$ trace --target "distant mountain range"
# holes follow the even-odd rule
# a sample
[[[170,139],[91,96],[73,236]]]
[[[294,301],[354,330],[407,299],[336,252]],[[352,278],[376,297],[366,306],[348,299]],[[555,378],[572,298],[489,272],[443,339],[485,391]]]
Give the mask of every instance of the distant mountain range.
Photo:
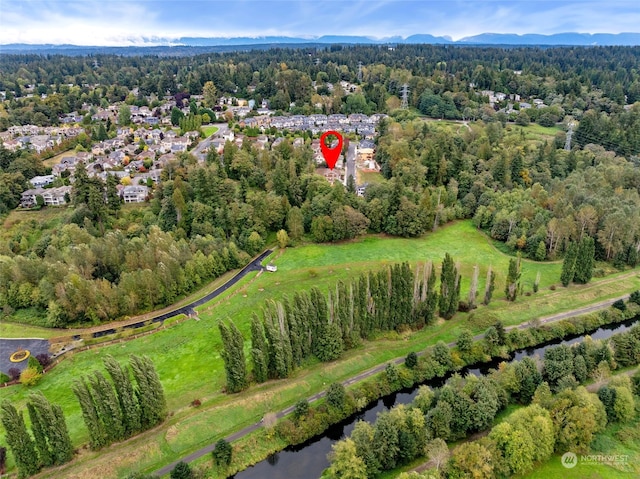
[[[56,53],[70,54],[105,53],[130,54],[134,51],[140,55],[140,49],[147,49],[148,53],[177,54],[199,53],[201,51],[226,51],[242,49],[269,48],[279,46],[319,46],[333,44],[362,44],[385,45],[408,44],[483,45],[538,46],[629,46],[640,45],[640,33],[624,33],[614,34],[602,33],[590,34],[569,32],[549,35],[533,34],[507,34],[487,33],[463,38],[456,41],[446,36],[435,36],[427,34],[418,34],[405,37],[395,36],[378,39],[366,36],[330,35],[313,38],[278,36],[248,37],[184,37],[176,39],[148,39],[134,45],[117,47],[41,44],[8,44],[0,45],[0,53]]]

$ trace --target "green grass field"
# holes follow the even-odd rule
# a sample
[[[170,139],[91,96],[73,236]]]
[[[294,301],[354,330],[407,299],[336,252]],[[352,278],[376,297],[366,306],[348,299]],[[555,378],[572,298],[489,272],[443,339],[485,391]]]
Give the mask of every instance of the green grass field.
[[[307,245],[276,252],[269,258],[279,267],[276,273],[251,273],[224,294],[199,309],[199,320],[189,320],[144,337],[78,353],[63,361],[44,377],[36,388],[64,409],[74,445],[79,446],[87,442],[88,435],[70,387],[74,379],[96,368],[102,368],[101,360],[107,353],[124,363],[132,353],[149,355],[155,363],[166,392],[171,417],[161,426],[121,445],[113,446],[98,454],[85,452],[55,477],[113,477],[118,471],[143,469],[152,470],[258,420],[267,412],[278,410],[323,389],[333,381],[343,380],[366,369],[416,350],[420,350],[440,340],[453,341],[464,327],[478,333],[487,327],[478,318],[491,321],[498,315],[509,325],[526,321],[544,311],[566,310],[575,304],[587,304],[605,290],[617,295],[640,288],[640,281],[635,273],[595,281],[586,286],[550,291],[549,286],[558,281],[562,264],[523,261],[524,290],[528,292],[537,273],[541,272],[541,291],[512,305],[503,300],[503,289],[509,257],[498,251],[485,236],[466,221],[451,224],[421,238],[407,239],[370,236],[354,241],[330,245]],[[358,273],[401,261],[420,262],[432,259],[438,267],[445,252],[449,252],[461,265],[463,278],[461,298],[466,299],[470,276],[474,263],[480,267],[480,291],[483,291],[487,268],[492,265],[497,274],[495,298],[489,308],[481,307],[471,314],[459,314],[452,320],[404,336],[392,333],[346,353],[343,359],[329,364],[312,363],[294,373],[290,379],[269,382],[232,396],[223,395],[224,377],[217,320],[230,317],[245,335],[247,353],[249,346],[249,326],[251,313],[260,309],[266,299],[277,298],[315,285],[325,290],[341,279],[355,278]],[[0,400],[9,399],[22,407],[29,391],[21,386],[0,389]],[[194,410],[189,404],[197,397],[203,405]]]
[[[218,127],[210,125],[205,125],[207,126],[202,126],[201,128],[206,138],[210,137],[213,134],[218,131]]]

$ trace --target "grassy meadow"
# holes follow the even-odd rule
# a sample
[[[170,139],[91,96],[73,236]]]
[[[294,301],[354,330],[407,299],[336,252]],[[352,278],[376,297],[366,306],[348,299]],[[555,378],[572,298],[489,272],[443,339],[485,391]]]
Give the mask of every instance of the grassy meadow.
[[[143,470],[151,471],[184,455],[259,420],[266,412],[278,410],[326,388],[332,382],[342,380],[389,360],[426,347],[440,340],[453,341],[464,327],[478,333],[498,317],[510,324],[525,322],[535,317],[590,303],[602,294],[618,295],[640,288],[637,272],[623,273],[594,281],[588,285],[550,291],[549,286],[559,283],[561,264],[557,262],[538,263],[524,260],[522,265],[524,292],[531,291],[537,272],[541,274],[540,292],[531,296],[519,298],[514,305],[505,301],[503,292],[509,257],[496,249],[488,238],[473,227],[469,220],[450,224],[421,238],[407,239],[370,236],[341,244],[321,245],[312,244],[276,251],[265,263],[271,260],[279,267],[276,273],[251,273],[228,291],[199,309],[199,317],[160,330],[154,334],[74,354],[47,373],[35,388],[63,408],[74,444],[79,447],[88,441],[88,435],[70,387],[74,379],[96,368],[102,369],[101,358],[108,354],[125,363],[130,354],[146,354],[154,361],[166,392],[170,417],[162,425],[122,444],[112,446],[98,453],[83,449],[75,461],[55,471],[54,477],[117,477],[122,471]],[[461,265],[463,279],[461,297],[466,300],[473,265],[478,264],[480,271],[480,297],[483,292],[487,268],[492,265],[497,275],[493,303],[488,307],[481,307],[469,314],[459,314],[449,321],[442,321],[421,331],[402,334],[390,333],[345,353],[341,360],[330,363],[311,362],[285,380],[268,382],[232,396],[223,394],[225,380],[220,352],[221,344],[216,321],[231,318],[244,334],[247,357],[250,345],[249,332],[251,314],[259,311],[265,300],[317,286],[325,291],[339,280],[355,279],[359,273],[403,261],[414,263],[432,260],[438,267],[446,251]],[[8,399],[22,407],[29,392],[23,385],[0,389],[0,400]],[[195,398],[203,403],[198,409],[189,405]]]

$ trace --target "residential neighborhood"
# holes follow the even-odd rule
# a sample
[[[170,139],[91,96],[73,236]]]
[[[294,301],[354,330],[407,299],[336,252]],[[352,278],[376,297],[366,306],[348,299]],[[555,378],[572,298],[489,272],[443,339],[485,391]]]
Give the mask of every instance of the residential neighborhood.
[[[181,135],[172,127],[170,115],[177,102],[169,97],[155,109],[126,105],[131,115],[131,125],[117,125],[115,136],[93,143],[88,151],[68,150],[51,168],[51,174],[38,176],[28,179],[33,187],[23,192],[20,204],[24,209],[40,205],[60,206],[68,203],[75,170],[79,162],[84,165],[90,177],[97,177],[105,181],[108,175],[115,175],[120,182],[119,192],[124,203],[139,203],[147,201],[153,196],[153,186],[161,181],[163,169],[181,153],[188,152],[200,142],[200,131],[186,131]],[[233,142],[240,148],[246,140],[259,150],[275,148],[284,140],[283,134],[307,132],[316,137],[327,131],[335,131],[361,139],[350,153],[355,156],[351,159],[358,168],[379,171],[374,159],[376,126],[385,114],[366,115],[357,113],[349,114],[276,115],[264,101],[257,109],[254,102],[223,96],[219,101],[218,121],[224,121],[226,112],[232,112],[237,122],[234,129],[229,129],[226,124],[210,138],[204,152],[213,149],[222,155],[226,142]],[[77,124],[85,117],[73,111],[60,119],[61,127],[40,127],[33,125],[13,126],[0,135],[0,141],[4,147],[12,151],[28,149],[40,154],[60,144],[65,140],[85,133],[85,129]],[[335,181],[347,182],[347,161],[342,157],[334,170],[325,169],[319,138],[310,142],[318,172],[331,183]],[[91,117],[92,122],[117,124],[123,104],[116,104],[103,108],[98,108]],[[293,148],[301,148],[305,143],[304,137],[294,137],[292,141]],[[250,136],[244,133],[256,129],[260,134]],[[189,108],[181,108],[182,114],[189,114]],[[365,187],[360,185],[358,192],[362,195]]]

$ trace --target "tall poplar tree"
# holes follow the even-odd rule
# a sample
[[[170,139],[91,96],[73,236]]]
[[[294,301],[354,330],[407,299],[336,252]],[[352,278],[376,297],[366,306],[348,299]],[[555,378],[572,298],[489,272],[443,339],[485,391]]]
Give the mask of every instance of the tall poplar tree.
[[[67,462],[73,458],[73,447],[63,413],[61,407],[56,404],[51,404],[41,393],[30,395],[27,405],[34,434],[36,438],[36,424],[41,428],[41,432],[45,440],[43,444],[44,448],[38,447],[38,448],[43,465],[62,464]],[[49,461],[45,463],[45,456]]]
[[[101,421],[90,390],[85,378],[81,377],[78,381],[77,379],[72,386],[72,390],[78,399],[81,409],[83,418],[89,434],[91,449],[99,449],[107,444],[107,434]]]
[[[221,355],[224,362],[227,382],[227,391],[231,393],[239,392],[248,386],[247,381],[246,366],[244,352],[244,341],[242,335],[233,322],[228,325],[221,321],[218,324],[222,340],[223,347]]]
[[[257,383],[261,383],[267,380],[269,376],[267,357],[267,345],[263,325],[256,314],[253,312],[251,324],[251,336],[252,344],[251,355],[253,367],[253,375]]]
[[[161,422],[166,416],[166,401],[163,388],[152,360],[147,356],[130,355],[130,364],[137,386],[137,397],[141,412],[141,424],[143,431]]]
[[[460,278],[452,257],[446,252],[442,265],[439,303],[440,311],[440,316],[446,319],[450,319],[454,315],[458,308],[460,289]]]
[[[584,284],[588,283],[591,279],[593,275],[595,248],[594,238],[586,235],[581,240],[577,248],[577,252],[575,264],[575,273],[573,281],[577,283]]]
[[[518,292],[520,285],[521,270],[520,269],[520,258],[510,258],[508,272],[505,287],[505,295],[509,301],[515,301],[517,297]]]
[[[578,251],[577,245],[573,242],[570,242],[563,261],[562,269],[560,278],[562,285],[566,287],[574,280],[575,274]]]
[[[37,473],[40,468],[38,456],[34,442],[27,430],[23,417],[9,401],[5,400],[0,407],[1,413],[0,419],[5,430],[7,443],[13,455],[18,472],[20,478],[25,478]]]
[[[129,371],[121,366],[111,355],[107,355],[103,361],[104,365],[112,380],[117,396],[121,411],[125,437],[128,437],[141,430],[140,417],[140,409],[135,394]]]

